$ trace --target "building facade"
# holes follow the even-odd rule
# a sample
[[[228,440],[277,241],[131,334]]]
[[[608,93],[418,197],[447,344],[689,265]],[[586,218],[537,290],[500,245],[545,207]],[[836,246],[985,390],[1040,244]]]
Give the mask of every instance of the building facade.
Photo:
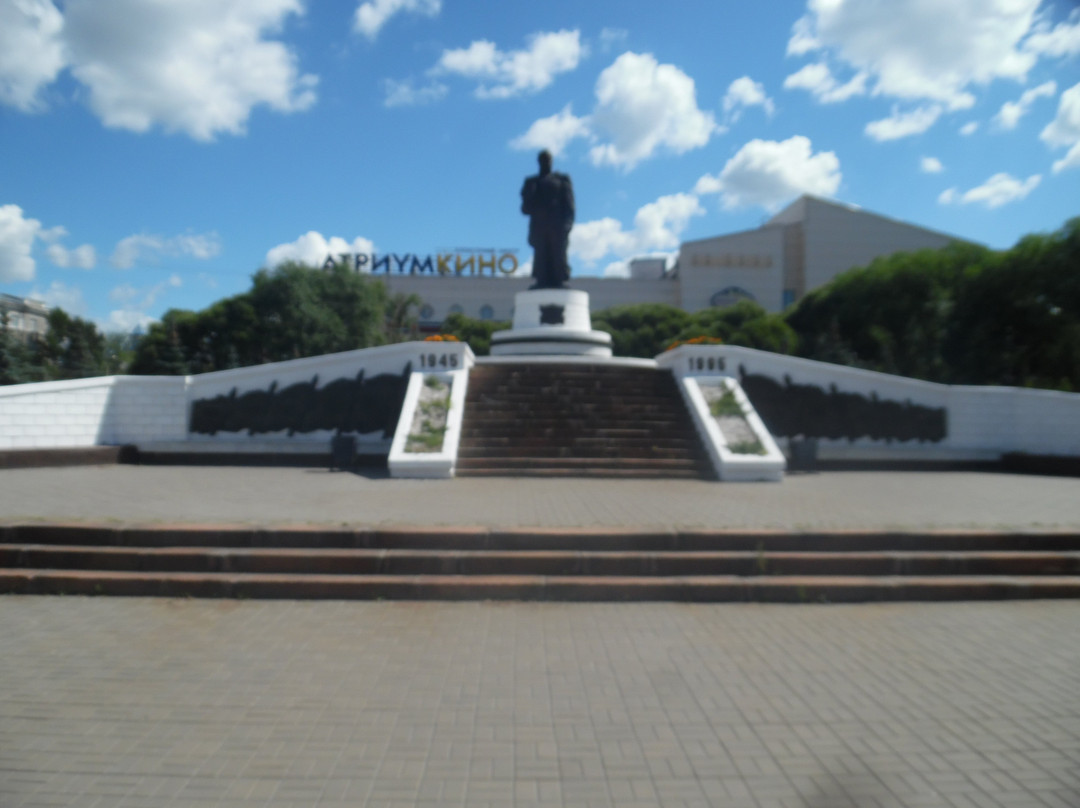
[[[48,317],[49,307],[42,302],[0,293],[0,328],[5,318],[8,332],[25,342],[44,338],[48,331]]]
[[[571,287],[588,292],[593,311],[624,304],[664,303],[692,312],[714,306],[723,306],[750,299],[772,313],[780,311],[849,268],[867,265],[875,258],[903,251],[944,247],[958,238],[837,202],[803,195],[756,229],[682,243],[675,266],[666,269],[664,259],[647,258],[631,261],[629,278],[572,277]],[[377,274],[394,293],[416,294],[422,300],[419,316],[422,329],[436,330],[446,316],[457,311],[478,319],[511,320],[514,294],[529,287],[532,279],[473,274],[429,274],[389,271],[384,274]]]

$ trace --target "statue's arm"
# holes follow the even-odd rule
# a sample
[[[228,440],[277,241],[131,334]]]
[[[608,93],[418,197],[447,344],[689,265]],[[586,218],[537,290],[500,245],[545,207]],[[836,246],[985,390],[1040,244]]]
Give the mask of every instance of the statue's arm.
[[[535,178],[530,177],[525,180],[521,190],[522,203],[521,208],[521,212],[527,215],[531,215],[534,208],[534,204],[537,188],[537,183]]]
[[[569,176],[567,176],[565,182],[566,227],[568,231],[572,226],[575,219],[575,203],[572,183]]]

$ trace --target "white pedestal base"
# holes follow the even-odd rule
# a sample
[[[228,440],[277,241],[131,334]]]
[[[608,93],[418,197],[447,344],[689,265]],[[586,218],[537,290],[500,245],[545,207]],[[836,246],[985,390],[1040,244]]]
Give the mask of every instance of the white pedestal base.
[[[611,336],[605,332],[592,330],[587,293],[581,290],[563,289],[540,289],[515,294],[515,307],[511,330],[497,331],[492,336],[491,354],[495,356],[520,355],[572,355],[602,357],[612,357]]]

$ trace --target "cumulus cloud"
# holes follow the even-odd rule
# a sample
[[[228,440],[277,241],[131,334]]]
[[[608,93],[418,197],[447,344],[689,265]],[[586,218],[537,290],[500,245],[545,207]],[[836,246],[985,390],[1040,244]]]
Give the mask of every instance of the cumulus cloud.
[[[1023,41],[1036,22],[1040,0],[952,0],[948,2],[927,2],[923,0],[862,0],[858,3],[835,0],[808,0],[808,13],[796,23],[788,44],[788,54],[799,55],[820,51],[858,73],[865,72],[873,83],[872,94],[914,101],[931,101],[953,110],[968,108],[975,102],[969,88],[999,79],[1023,80],[1038,58]]]
[[[597,103],[590,119],[590,128],[603,142],[589,151],[592,162],[597,165],[608,165],[629,170],[661,149],[679,154],[705,145],[718,127],[713,115],[697,108],[695,82],[675,65],[658,63],[652,55],[626,52],[600,74],[595,89]]]
[[[1026,198],[1039,184],[1042,176],[1036,174],[1022,181],[1005,172],[994,175],[981,185],[962,193],[955,188],[946,189],[938,198],[940,204],[980,204],[991,209]]]
[[[601,31],[599,38],[602,52],[607,53],[617,47],[622,46],[628,38],[629,33],[626,29],[605,27]]]
[[[159,321],[142,310],[112,310],[107,319],[98,323],[100,329],[106,333],[114,333],[129,334],[138,330],[145,332],[152,323]]]
[[[959,133],[964,136],[969,136],[979,129],[979,123],[976,121],[972,121],[965,124],[958,129]]]
[[[785,89],[802,89],[810,92],[819,103],[838,103],[857,95],[865,94],[868,75],[864,70],[857,73],[845,83],[841,84],[836,80],[826,63],[819,62],[806,65],[797,72],[786,77],[783,85]]]
[[[55,266],[63,268],[73,268],[89,270],[94,268],[96,264],[96,251],[92,245],[85,244],[70,250],[59,244],[52,244],[46,248],[46,253],[50,260]]]
[[[410,13],[430,17],[436,17],[441,12],[441,0],[374,0],[359,5],[354,15],[353,24],[354,30],[373,40],[388,21],[393,17],[402,13]]]
[[[493,42],[482,40],[474,41],[466,48],[445,51],[431,72],[435,75],[453,74],[477,80],[476,97],[488,99],[504,99],[537,92],[550,85],[558,74],[574,70],[586,53],[578,30],[563,30],[556,32],[538,33],[530,36],[527,49],[506,52],[500,51]]]
[[[25,217],[19,205],[7,204],[0,206],[0,281],[12,282],[33,280],[37,264],[32,256],[32,248],[42,229],[39,220]]]
[[[576,117],[572,112],[572,108],[569,104],[553,116],[536,120],[525,133],[509,143],[511,147],[519,150],[546,149],[555,156],[559,156],[570,142],[578,138],[587,138],[591,136],[587,118]]]
[[[940,160],[931,156],[923,156],[920,160],[920,171],[924,173],[941,173],[944,169],[944,167]]]
[[[571,233],[569,251],[591,266],[609,254],[624,258],[647,252],[676,247],[691,218],[705,213],[696,195],[681,193],[664,196],[641,207],[635,215],[633,229],[625,230],[619,221],[611,217],[587,222],[576,223]]]
[[[1052,28],[1046,21],[1040,21],[1024,43],[1025,49],[1038,54],[1053,57],[1066,57],[1080,54],[1080,9],[1072,13],[1068,21],[1060,23]]]
[[[1044,97],[1053,97],[1057,91],[1056,82],[1051,80],[1024,92],[1017,101],[1004,103],[996,115],[995,120],[1002,129],[1014,129],[1022,117],[1027,114],[1035,100]]]
[[[89,104],[106,126],[143,133],[156,126],[208,142],[220,133],[243,134],[253,107],[264,105],[284,114],[305,109],[314,104],[316,77],[298,74],[296,54],[282,43],[267,38],[280,30],[288,17],[303,13],[302,0],[161,0],[150,4],[140,0],[68,0],[64,7],[63,34],[72,73],[89,91]]]
[[[1041,131],[1040,138],[1052,147],[1070,147],[1064,158],[1054,162],[1052,169],[1055,174],[1067,169],[1080,167],[1080,82],[1062,93],[1055,119]]]
[[[357,237],[350,242],[343,238],[336,236],[328,238],[316,231],[310,231],[291,242],[278,245],[268,251],[265,262],[268,268],[273,268],[283,263],[292,261],[315,267],[322,267],[328,255],[338,256],[345,253],[356,253],[371,254],[375,249],[373,242],[363,237]]]
[[[737,121],[744,109],[755,106],[761,106],[767,115],[772,115],[775,110],[774,102],[766,94],[762,83],[756,82],[748,76],[742,76],[731,83],[722,101],[722,105],[728,121],[733,123]]]
[[[705,175],[698,180],[694,192],[700,194],[719,193],[724,207],[728,209],[749,206],[760,206],[772,211],[793,198],[802,194],[830,196],[836,192],[842,178],[839,161],[833,151],[813,153],[811,141],[807,137],[798,135],[781,142],[755,139],[747,143],[728,161],[718,175]]]
[[[88,308],[80,288],[66,284],[60,281],[54,281],[44,290],[34,287],[27,297],[41,301],[53,308],[60,308],[70,314],[77,316],[85,316]]]
[[[190,256],[200,260],[206,260],[219,254],[221,249],[220,239],[215,232],[205,234],[187,234],[171,237],[165,237],[153,234],[136,234],[122,239],[116,246],[110,259],[112,266],[121,269],[129,269],[137,263],[153,263],[164,257]]]
[[[889,117],[868,123],[864,129],[864,133],[878,142],[898,139],[923,133],[929,129],[937,120],[943,111],[940,105],[929,105],[906,112],[900,112],[895,105]]]
[[[388,107],[407,106],[420,106],[436,102],[445,97],[448,91],[447,86],[438,82],[432,82],[419,87],[415,86],[411,80],[402,80],[386,79],[383,84],[385,93],[384,105]]]
[[[62,39],[63,17],[51,0],[20,0],[16,2],[0,2],[0,102],[29,113],[42,108],[40,97],[42,89],[53,82],[65,64]]]
[[[600,74],[595,88],[596,104],[592,113],[582,117],[574,116],[569,105],[555,115],[535,121],[525,133],[511,141],[512,148],[525,149],[545,145],[554,152],[563,150],[573,139],[584,138],[596,143],[589,152],[593,165],[608,165],[628,171],[661,149],[679,154],[706,144],[714,132],[721,130],[712,114],[698,109],[694,80],[673,65],[658,63],[652,55],[626,52]]]

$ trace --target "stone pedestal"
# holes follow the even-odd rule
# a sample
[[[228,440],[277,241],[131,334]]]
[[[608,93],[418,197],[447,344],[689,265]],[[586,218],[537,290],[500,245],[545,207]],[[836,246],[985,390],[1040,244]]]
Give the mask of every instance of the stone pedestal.
[[[512,329],[496,332],[492,336],[491,354],[497,356],[520,355],[570,355],[604,357],[612,357],[611,336],[605,332],[592,330],[588,293],[580,290],[564,289],[540,289],[516,293]]]

